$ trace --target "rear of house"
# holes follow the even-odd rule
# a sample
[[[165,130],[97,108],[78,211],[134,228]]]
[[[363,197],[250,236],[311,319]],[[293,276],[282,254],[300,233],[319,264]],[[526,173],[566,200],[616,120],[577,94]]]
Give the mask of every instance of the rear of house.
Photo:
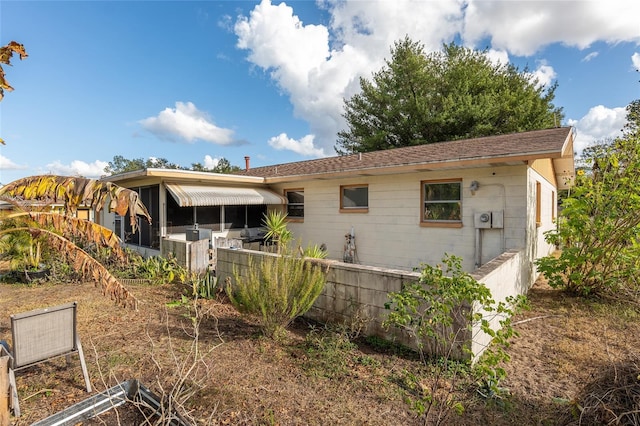
[[[569,187],[574,172],[573,159],[573,132],[569,127],[425,145],[249,169],[244,172],[248,175],[263,177],[270,188],[284,195],[288,199],[289,227],[302,244],[322,244],[328,248],[329,257],[373,266],[410,270],[424,263],[437,264],[445,253],[462,257],[464,270],[471,272],[507,250],[523,250],[526,255],[526,268],[533,278],[533,260],[550,253],[554,248],[544,241],[544,232],[554,228],[557,211],[558,191]]]
[[[240,175],[225,175],[190,171],[149,169],[105,178],[122,186],[138,190],[154,219],[154,223],[137,234],[130,234],[117,216],[101,218],[103,224],[116,230],[125,242],[149,255],[162,253],[162,245],[173,239],[188,239],[188,232],[198,226],[198,234],[211,238],[218,236],[240,238],[259,229],[264,212],[280,208],[288,212],[289,228],[303,247],[312,244],[325,245],[330,258],[377,267],[411,270],[424,263],[437,264],[446,253],[462,257],[464,270],[471,272],[507,250],[523,250],[523,269],[532,281],[535,273],[532,261],[551,252],[553,248],[544,241],[544,232],[555,227],[558,191],[569,187],[574,172],[572,128],[565,127],[401,148],[391,150],[340,156],[254,168],[247,167]]]

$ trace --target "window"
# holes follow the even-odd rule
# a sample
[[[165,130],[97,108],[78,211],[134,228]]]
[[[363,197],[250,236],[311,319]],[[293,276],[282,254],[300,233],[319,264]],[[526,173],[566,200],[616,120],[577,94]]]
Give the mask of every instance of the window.
[[[294,190],[285,190],[285,195],[288,201],[287,208],[287,215],[289,219],[304,219],[304,190],[300,189],[296,189]]]
[[[340,203],[340,212],[368,212],[368,185],[350,185],[348,186],[341,186],[340,189],[341,196]]]
[[[422,214],[421,223],[426,224],[454,224],[461,227],[461,180],[449,180],[445,181],[422,181]]]

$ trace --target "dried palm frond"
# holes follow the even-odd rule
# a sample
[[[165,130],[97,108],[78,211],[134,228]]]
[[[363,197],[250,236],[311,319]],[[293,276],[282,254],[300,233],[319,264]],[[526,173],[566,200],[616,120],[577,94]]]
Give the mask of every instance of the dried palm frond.
[[[7,218],[13,218],[28,217],[40,226],[54,229],[58,233],[70,240],[77,239],[103,247],[111,249],[112,254],[121,261],[125,261],[126,257],[120,245],[120,240],[113,231],[96,223],[87,220],[63,215],[53,212],[21,212],[7,215]]]
[[[40,235],[46,237],[50,246],[60,254],[71,266],[76,272],[80,273],[83,278],[92,278],[96,283],[101,285],[103,295],[109,295],[116,303],[126,307],[127,306],[137,307],[137,299],[109,272],[107,268],[78,246],[75,243],[51,230],[39,227],[21,226],[0,231],[0,235],[12,232],[25,231]]]
[[[106,203],[107,197],[110,199],[108,212],[115,212],[123,217],[129,212],[130,222],[134,233],[137,228],[136,215],[144,216],[150,224],[151,217],[146,207],[139,198],[139,194],[135,191],[121,187],[111,182],[102,182],[98,180],[79,177],[74,177],[51,175],[40,175],[22,178],[12,182],[0,188],[0,197],[9,201],[11,197],[21,200],[37,200],[64,204],[64,208],[67,213],[74,214],[80,205],[84,205],[100,211]]]

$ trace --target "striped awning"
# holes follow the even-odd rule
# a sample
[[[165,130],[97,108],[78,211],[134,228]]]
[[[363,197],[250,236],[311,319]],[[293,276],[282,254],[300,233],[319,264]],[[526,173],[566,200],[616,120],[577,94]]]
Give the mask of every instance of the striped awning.
[[[287,204],[286,198],[272,191],[265,189],[251,188],[229,187],[202,185],[165,184],[168,190],[180,207],[201,206],[238,205]]]

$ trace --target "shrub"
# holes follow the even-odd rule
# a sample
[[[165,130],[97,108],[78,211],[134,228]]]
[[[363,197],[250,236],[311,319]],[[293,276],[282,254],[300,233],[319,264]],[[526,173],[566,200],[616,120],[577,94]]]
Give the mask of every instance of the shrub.
[[[217,278],[213,272],[208,270],[202,274],[191,274],[192,296],[207,299],[214,299],[219,291]]]
[[[230,280],[227,284],[226,290],[231,302],[240,312],[256,316],[259,320],[262,331],[268,337],[279,337],[290,323],[297,317],[308,311],[323,289],[325,282],[325,274],[320,265],[289,254],[284,254],[276,256],[264,255],[259,265],[255,265],[253,256],[249,258],[249,264],[245,276],[241,274],[238,268],[234,267],[233,274],[236,286],[232,287]]]
[[[473,357],[471,351],[472,331],[475,324],[479,324],[481,330],[493,337],[493,343],[474,366],[474,373],[477,379],[479,389],[483,390],[485,395],[500,396],[499,382],[507,375],[500,364],[510,359],[505,351],[509,344],[508,339],[515,334],[510,324],[510,318],[518,306],[524,301],[520,298],[508,298],[505,302],[495,303],[488,288],[463,271],[460,257],[446,255],[442,260],[446,268],[424,265],[418,282],[404,284],[402,291],[389,294],[390,302],[384,305],[390,312],[383,325],[387,327],[396,327],[408,332],[413,339],[421,359],[434,372],[430,387],[416,386],[420,391],[410,406],[430,424],[442,424],[453,411],[461,413],[463,406],[455,397],[456,381],[465,370],[457,368],[451,370],[450,365],[454,359],[466,358],[469,363]],[[493,315],[500,315],[500,328],[497,332],[491,328],[488,318]],[[440,387],[442,377],[448,385],[444,388]],[[419,378],[415,378],[414,383],[419,384]]]
[[[585,151],[584,160],[589,169],[578,170],[574,187],[569,195],[563,202],[558,229],[547,233],[546,240],[562,249],[558,256],[548,256],[536,261],[538,268],[548,280],[550,285],[578,295],[617,295],[638,297],[637,277],[640,270],[640,158],[640,141],[637,136],[620,139],[611,144],[595,146]]]

